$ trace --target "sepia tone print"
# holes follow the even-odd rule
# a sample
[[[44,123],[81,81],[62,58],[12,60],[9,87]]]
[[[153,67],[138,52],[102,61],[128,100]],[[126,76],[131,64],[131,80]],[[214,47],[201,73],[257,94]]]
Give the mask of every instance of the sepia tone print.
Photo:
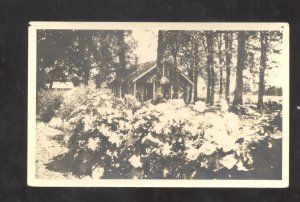
[[[250,30],[240,24],[230,26],[226,29],[195,28],[190,24],[184,29],[166,27],[162,26],[143,28],[130,25],[127,29],[109,28],[83,29],[69,26],[65,29],[42,26],[34,29],[36,54],[33,58],[35,63],[36,107],[34,138],[34,179],[47,180],[84,180],[101,182],[107,180],[137,180],[141,183],[148,180],[174,180],[175,185],[187,179],[198,181],[194,186],[205,186],[200,180],[218,180],[230,182],[237,180],[246,183],[250,180],[282,182],[286,177],[283,162],[287,162],[285,149],[288,136],[283,126],[287,108],[286,103],[287,79],[288,71],[286,37],[287,24],[274,24],[274,28],[262,29],[253,25]]]

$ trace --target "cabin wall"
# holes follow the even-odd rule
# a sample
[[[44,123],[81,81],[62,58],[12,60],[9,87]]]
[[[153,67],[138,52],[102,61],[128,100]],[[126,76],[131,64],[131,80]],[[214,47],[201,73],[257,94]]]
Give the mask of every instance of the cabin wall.
[[[120,85],[115,85],[117,84],[113,85],[109,88],[111,88],[112,92],[114,95],[114,96],[119,97],[121,97],[122,93],[121,89],[122,91],[122,89]]]
[[[127,91],[129,95],[133,95],[133,86],[132,85],[128,85],[127,90]]]
[[[165,84],[158,84],[156,77],[156,69],[152,70],[145,75],[138,79],[137,81],[122,87],[118,84],[112,85],[112,91],[116,97],[124,97],[124,93],[129,94],[134,96],[141,101],[156,100],[158,101],[164,99],[183,99],[186,101],[190,101],[189,96],[192,95],[189,91],[193,91],[193,85],[189,82],[181,75],[176,72],[172,71],[167,72],[169,73],[166,75],[170,81]]]
[[[145,83],[137,82],[136,85],[136,98],[141,101],[147,101],[153,98],[153,84],[149,83]]]

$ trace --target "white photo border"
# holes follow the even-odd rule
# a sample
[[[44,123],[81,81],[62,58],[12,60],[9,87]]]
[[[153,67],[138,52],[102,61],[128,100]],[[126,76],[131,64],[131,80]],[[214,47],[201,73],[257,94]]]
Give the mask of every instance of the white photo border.
[[[200,187],[247,188],[285,188],[289,186],[289,96],[289,70],[289,23],[257,23],[253,22],[249,23],[221,23],[171,22],[30,22],[28,33],[28,134],[27,167],[27,183],[29,186],[44,187],[183,187]],[[288,68],[281,71],[284,79],[283,92],[283,111],[282,152],[282,180],[237,180],[233,179],[227,180],[170,180],[118,179],[101,179],[97,180],[85,179],[36,179],[35,175],[36,157],[36,66],[37,44],[37,31],[39,29],[88,30],[111,30],[120,29],[129,30],[133,29],[138,30],[234,30],[238,31],[247,30],[259,31],[276,30],[282,31],[283,35],[283,49],[282,53],[283,59],[283,66]]]

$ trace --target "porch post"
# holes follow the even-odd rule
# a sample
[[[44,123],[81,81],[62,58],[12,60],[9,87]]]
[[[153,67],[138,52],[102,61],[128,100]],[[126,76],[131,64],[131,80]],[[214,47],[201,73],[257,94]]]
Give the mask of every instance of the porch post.
[[[170,84],[170,99],[172,99],[173,91],[173,86],[174,85]]]
[[[136,82],[134,82],[133,89],[133,96],[136,97]]]
[[[189,94],[190,86],[188,84],[187,89],[186,95],[187,93],[186,98],[187,103],[189,99]]]
[[[122,98],[122,85],[120,85],[119,93],[119,97]]]
[[[155,100],[155,82],[153,80],[153,95],[152,99]]]

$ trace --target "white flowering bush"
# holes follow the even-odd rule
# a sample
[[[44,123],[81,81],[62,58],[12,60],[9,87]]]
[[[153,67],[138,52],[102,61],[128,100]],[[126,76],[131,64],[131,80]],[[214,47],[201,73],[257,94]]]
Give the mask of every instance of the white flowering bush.
[[[250,171],[255,169],[255,159],[252,154],[252,149],[255,145],[281,135],[279,127],[274,125],[273,131],[264,129],[264,125],[254,124],[245,125],[239,116],[228,111],[228,106],[224,106],[219,112],[211,112],[203,102],[198,102],[187,106],[183,100],[173,100],[155,105],[148,103],[141,103],[132,96],[127,96],[122,99],[114,97],[108,89],[98,89],[92,85],[75,88],[66,94],[61,105],[59,117],[63,122],[65,140],[70,149],[69,154],[73,159],[71,167],[74,174],[81,176],[90,175],[93,179],[106,178],[162,178],[179,179],[202,178],[214,178],[217,173],[229,174],[233,171]],[[261,118],[271,121],[270,116]],[[54,126],[58,119],[53,119]]]

